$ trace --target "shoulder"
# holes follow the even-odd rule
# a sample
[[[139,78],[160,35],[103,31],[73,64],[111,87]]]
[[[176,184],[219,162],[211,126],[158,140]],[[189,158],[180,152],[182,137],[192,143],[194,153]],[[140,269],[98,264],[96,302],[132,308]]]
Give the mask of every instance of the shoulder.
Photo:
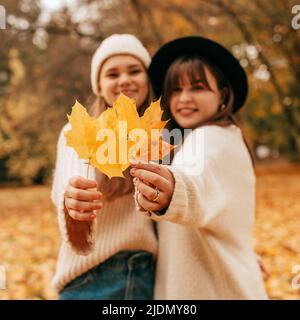
[[[207,125],[193,130],[187,137],[184,143],[186,146],[185,151],[190,150],[194,155],[197,154],[206,159],[206,161],[215,160],[222,163],[223,167],[227,161],[232,162],[233,159],[237,159],[241,162],[252,162],[248,151],[240,128],[234,125],[223,127],[215,125]]]
[[[214,159],[224,159],[225,154],[232,154],[229,149],[230,149],[232,145],[236,145],[236,142],[233,142],[234,138],[232,137],[238,134],[236,129],[223,127],[213,125],[209,126],[205,126],[190,130],[184,131],[184,136],[183,143],[178,150],[173,160],[173,165],[180,165],[185,167],[190,166],[195,162],[199,168],[203,167],[204,163],[210,163]]]
[[[61,128],[58,139],[58,143],[60,144],[64,143],[65,145],[65,136],[64,134],[72,128],[70,123],[67,123]]]
[[[228,126],[224,127],[216,125],[208,125],[203,127],[194,130],[196,135],[200,134],[204,135],[205,142],[210,143],[212,147],[213,146],[218,145],[218,146],[231,144],[231,142],[237,139],[241,139],[241,131],[237,126],[233,125]]]
[[[65,134],[68,131],[72,128],[70,123],[66,123],[62,128],[60,131],[58,139],[57,146],[58,152],[68,153],[72,154],[74,152],[72,148],[68,147],[67,144]]]
[[[72,128],[71,124],[70,123],[66,123],[62,128],[60,132],[60,135],[64,134],[65,132],[71,130]]]
[[[196,148],[201,148],[205,152],[207,156],[212,155],[223,153],[227,151],[240,146],[244,144],[243,139],[240,128],[234,125],[223,127],[215,125],[209,125],[201,127],[194,129],[190,134],[189,133],[184,141],[184,145]]]
[[[215,165],[219,166],[222,170],[227,169],[231,172],[237,171],[241,171],[245,173],[253,172],[253,167],[250,155],[245,143],[241,129],[235,125],[231,125],[226,127],[216,126],[207,126],[203,128],[205,133],[204,145],[204,151],[208,158],[212,159]]]

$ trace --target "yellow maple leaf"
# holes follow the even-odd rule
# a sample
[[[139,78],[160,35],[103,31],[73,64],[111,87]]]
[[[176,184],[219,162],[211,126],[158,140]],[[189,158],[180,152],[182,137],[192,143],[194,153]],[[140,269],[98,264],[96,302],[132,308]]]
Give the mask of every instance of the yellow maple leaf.
[[[96,153],[91,160],[91,164],[110,178],[113,177],[124,177],[123,172],[129,167],[128,150],[134,143],[128,140],[128,132],[139,125],[139,117],[136,108],[135,102],[131,99],[121,93],[118,98],[114,103],[112,107],[107,108],[99,117],[97,121],[99,125],[99,129],[96,136],[96,140],[101,141],[102,145],[98,149]]]
[[[166,156],[173,150],[176,146],[171,145],[162,139],[162,137],[156,138],[157,137],[153,137],[149,136],[148,141],[145,141],[144,143],[138,152],[135,152],[134,157],[140,159],[144,161],[155,161],[163,159]],[[147,145],[148,147],[145,146]]]
[[[137,157],[142,160],[147,161],[151,161],[160,160],[170,153],[175,147],[164,141],[161,136],[162,129],[165,127],[168,121],[163,121],[161,120],[163,112],[161,108],[160,103],[161,99],[158,100],[152,103],[145,111],[144,114],[140,119],[140,127],[146,130],[147,136],[139,142],[139,146],[137,146],[132,150],[131,157]]]
[[[127,122],[127,133],[134,129],[142,127],[141,126],[141,119],[138,114],[136,104],[134,100],[121,93],[117,99],[113,104],[113,108],[115,111],[117,115],[118,120]]]
[[[164,128],[168,121],[161,121],[161,116],[162,118],[163,111],[160,106],[160,103],[161,99],[158,100],[152,103],[145,111],[144,114],[140,119],[140,125],[145,129],[149,131],[152,129],[160,129]]]
[[[161,135],[161,131],[165,126],[167,121],[161,121],[162,111],[160,105],[160,100],[153,102],[145,112],[143,116],[139,117],[135,101],[121,93],[118,98],[114,103],[112,107],[107,108],[97,119],[90,117],[86,110],[80,103],[76,102],[72,109],[72,113],[68,118],[73,129],[65,133],[67,141],[67,145],[74,148],[80,158],[88,159],[89,163],[109,177],[124,177],[123,173],[130,165],[130,158],[139,157],[146,160],[157,160],[161,159],[171,151],[174,147],[162,140]],[[156,131],[153,135],[153,130]]]
[[[72,129],[64,133],[66,138],[66,142],[67,146],[74,148],[80,158],[90,160],[95,154],[100,143],[95,139],[97,133],[100,127],[99,122],[97,119],[90,117],[88,113],[84,107],[76,100],[75,104],[73,105],[71,115],[67,115],[70,124],[71,124]]]

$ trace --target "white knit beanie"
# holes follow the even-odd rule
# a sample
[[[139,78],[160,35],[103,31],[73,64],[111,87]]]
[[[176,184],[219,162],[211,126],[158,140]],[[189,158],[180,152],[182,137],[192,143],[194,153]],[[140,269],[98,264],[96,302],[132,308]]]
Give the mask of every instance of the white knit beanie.
[[[102,41],[102,42],[95,52],[92,59],[91,66],[91,79],[92,89],[95,95],[99,96],[98,83],[98,73],[102,65],[106,59],[112,56],[120,54],[128,54],[136,57],[141,60],[147,69],[151,61],[151,58],[146,48],[142,44],[134,35],[128,34],[115,34]]]

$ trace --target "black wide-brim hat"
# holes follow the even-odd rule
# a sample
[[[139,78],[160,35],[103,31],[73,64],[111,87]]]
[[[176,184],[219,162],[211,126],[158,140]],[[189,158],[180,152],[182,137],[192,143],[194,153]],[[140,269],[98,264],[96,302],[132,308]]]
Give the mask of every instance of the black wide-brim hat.
[[[209,39],[198,36],[190,36],[177,39],[167,43],[160,48],[155,54],[149,67],[148,71],[155,95],[159,98],[161,96],[165,77],[169,67],[175,60],[181,56],[192,55],[199,55],[218,67],[224,74],[231,86],[234,94],[233,108],[233,112],[237,111],[242,107],[246,100],[248,92],[248,85],[246,73],[237,59],[233,56],[231,52],[216,42]]]

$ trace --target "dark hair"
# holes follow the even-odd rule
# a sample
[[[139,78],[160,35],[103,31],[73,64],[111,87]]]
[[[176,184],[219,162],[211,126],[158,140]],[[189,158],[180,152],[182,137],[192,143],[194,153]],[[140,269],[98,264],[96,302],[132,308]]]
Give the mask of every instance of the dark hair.
[[[233,102],[234,98],[231,86],[223,72],[208,60],[198,55],[189,55],[180,57],[173,62],[166,73],[162,93],[161,104],[164,111],[164,119],[170,119],[167,125],[167,129],[171,130],[176,128],[181,130],[183,134],[183,129],[171,115],[169,103],[172,95],[176,88],[180,87],[180,82],[183,75],[187,75],[191,83],[195,83],[200,79],[209,90],[213,91],[208,82],[205,71],[205,68],[209,69],[216,81],[218,89],[221,93],[222,98],[222,102],[216,114],[206,121],[201,124],[201,126],[206,125],[217,125],[225,127],[233,124],[237,126],[241,129],[233,115]],[[254,158],[249,146],[243,134],[243,139],[252,161],[254,167]]]

